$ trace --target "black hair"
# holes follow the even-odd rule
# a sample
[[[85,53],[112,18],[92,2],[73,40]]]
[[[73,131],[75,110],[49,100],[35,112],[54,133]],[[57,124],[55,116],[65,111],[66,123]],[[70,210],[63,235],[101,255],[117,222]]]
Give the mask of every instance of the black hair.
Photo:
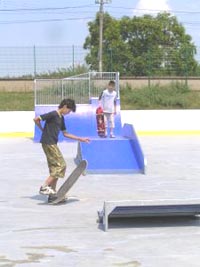
[[[112,86],[115,86],[115,81],[111,80],[110,80],[108,84]]]
[[[76,111],[76,105],[74,100],[72,99],[63,99],[60,104],[59,107],[59,109],[63,108],[66,104],[66,107],[70,109],[74,112]]]

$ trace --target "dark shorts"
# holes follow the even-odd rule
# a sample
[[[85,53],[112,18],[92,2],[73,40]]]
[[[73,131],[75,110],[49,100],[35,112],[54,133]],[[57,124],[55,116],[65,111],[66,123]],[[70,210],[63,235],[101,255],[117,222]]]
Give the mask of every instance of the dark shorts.
[[[56,144],[50,145],[46,144],[42,144],[42,147],[47,159],[48,166],[49,170],[50,176],[56,179],[60,178],[64,178],[66,170],[66,163],[57,145]]]

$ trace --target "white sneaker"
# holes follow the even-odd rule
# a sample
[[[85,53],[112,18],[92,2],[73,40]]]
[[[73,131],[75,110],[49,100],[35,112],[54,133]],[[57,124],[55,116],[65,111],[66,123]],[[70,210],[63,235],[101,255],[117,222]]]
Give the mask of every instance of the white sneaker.
[[[49,186],[41,186],[39,192],[40,194],[47,195],[52,194],[56,194],[56,191]]]

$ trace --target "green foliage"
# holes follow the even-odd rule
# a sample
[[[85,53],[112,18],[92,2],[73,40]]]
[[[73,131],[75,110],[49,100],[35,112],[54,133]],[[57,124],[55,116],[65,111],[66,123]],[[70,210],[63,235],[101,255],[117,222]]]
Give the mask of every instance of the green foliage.
[[[37,78],[63,78],[80,74],[85,73],[89,71],[88,67],[85,65],[77,65],[73,68],[72,66],[68,68],[59,68],[56,70],[52,72],[53,71],[48,71],[37,75]]]
[[[34,109],[34,93],[32,92],[0,92],[0,111],[33,111]]]
[[[113,18],[107,13],[104,14],[103,52],[103,71],[119,71],[121,75],[130,76],[174,75],[183,75],[181,76],[195,75],[198,65],[194,57],[196,53],[196,50],[190,35],[186,34],[184,28],[177,20],[175,16],[165,12],[166,13],[159,13],[156,17],[149,15],[145,15],[142,17],[124,17],[119,20]],[[88,23],[90,35],[85,39],[84,48],[90,50],[85,60],[92,70],[98,70],[99,24],[99,14],[97,14],[96,19],[92,22]]]
[[[199,108],[200,104],[200,92],[191,91],[185,84],[177,83],[171,83],[171,85],[166,86],[162,86],[156,85],[148,87],[144,87],[139,89],[132,89],[128,86],[121,88],[120,94],[121,98],[121,103],[122,109],[180,109]]]
[[[20,77],[16,77],[19,79],[34,79],[34,78],[59,79],[76,75],[84,73],[86,73],[90,70],[89,69],[86,65],[76,65],[75,67],[71,66],[67,68],[59,68],[54,71],[49,71],[37,74],[36,77],[34,77],[31,75],[24,75]]]

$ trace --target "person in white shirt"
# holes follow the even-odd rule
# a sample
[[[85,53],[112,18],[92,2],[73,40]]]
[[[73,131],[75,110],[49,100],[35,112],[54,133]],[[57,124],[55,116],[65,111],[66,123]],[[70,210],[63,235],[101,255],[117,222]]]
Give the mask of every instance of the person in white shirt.
[[[107,88],[100,94],[99,99],[99,105],[101,105],[103,109],[105,125],[105,136],[103,137],[107,137],[108,133],[108,126],[110,130],[110,138],[115,138],[114,131],[115,126],[114,115],[116,115],[116,106],[117,94],[115,90],[115,82],[113,81],[109,81]]]

